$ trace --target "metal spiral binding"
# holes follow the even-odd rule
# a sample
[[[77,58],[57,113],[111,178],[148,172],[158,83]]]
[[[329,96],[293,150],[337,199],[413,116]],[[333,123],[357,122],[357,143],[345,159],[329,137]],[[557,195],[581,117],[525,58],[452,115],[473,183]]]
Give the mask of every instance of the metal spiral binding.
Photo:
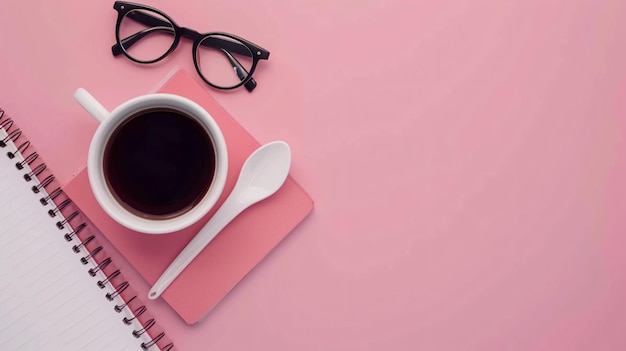
[[[165,336],[165,333],[162,332],[158,335],[154,338],[154,339],[147,343],[143,343],[141,344],[142,350],[147,350],[151,347],[153,346]],[[173,344],[171,343],[165,347],[162,351],[169,351],[173,348]]]
[[[62,191],[59,186],[56,189],[49,193],[49,195],[40,199],[40,203],[45,206],[46,205],[57,197],[62,193]]]
[[[81,263],[85,265],[88,264],[90,259],[94,259],[93,258],[96,254],[102,250],[102,246],[98,246],[90,252],[89,252],[87,256],[85,256],[80,259]]]
[[[88,225],[85,223],[81,223],[81,224],[74,229],[74,230],[69,233],[65,234],[64,237],[68,242],[73,240],[73,237],[82,231]]]
[[[107,267],[111,262],[111,258],[106,258],[93,268],[89,269],[88,272],[90,276],[94,277],[96,276],[98,272],[103,271],[105,267]]]
[[[121,274],[120,270],[116,270],[109,275],[103,280],[97,282],[97,286],[103,289],[107,286],[106,285],[110,283],[112,279],[113,279]]]
[[[112,301],[124,291],[129,287],[129,283],[125,281],[115,288],[113,293],[108,293],[104,296],[110,301]]]
[[[11,118],[7,118],[6,120],[2,121],[3,116],[4,117],[5,112],[1,107],[0,109],[0,128],[1,128],[8,132],[11,129],[13,122]],[[4,147],[5,146],[0,146],[0,147]]]
[[[75,211],[68,216],[62,221],[57,222],[56,225],[58,229],[64,229],[66,224],[67,224],[74,218],[79,215],[78,211]]]
[[[48,213],[50,217],[56,217],[57,214],[70,204],[71,204],[71,200],[69,199],[67,199],[63,201],[58,205],[55,208],[48,210]]]
[[[34,186],[31,188],[32,192],[36,194],[40,192],[40,190],[46,187],[51,184],[54,180],[55,178],[53,175],[49,175],[41,181],[39,185]]]
[[[38,153],[36,152],[34,152],[25,157],[23,161],[21,162],[16,163],[15,165],[18,170],[22,170],[26,164],[30,165],[33,162],[38,158]]]
[[[79,244],[72,247],[72,249],[75,253],[79,253],[83,247],[84,247],[89,243],[95,239],[95,235],[91,235],[88,237]]]
[[[137,338],[138,338],[142,335],[150,330],[156,323],[154,319],[151,319],[147,321],[143,328],[138,330],[135,330],[131,333]]]
[[[4,129],[7,135],[4,139],[0,140],[0,148],[5,148],[10,140],[15,144],[22,135],[21,129],[13,129],[14,121],[10,118],[5,118],[5,111],[0,108],[0,129]],[[108,283],[115,289],[104,296],[111,302],[131,286],[126,280],[114,287],[112,280],[121,275],[120,269],[115,271],[96,283],[101,288],[105,288]],[[77,254],[86,249],[87,255],[80,258],[80,263],[87,264],[92,260],[96,261],[94,256],[103,250],[102,246],[97,246],[90,251],[86,246],[96,239],[94,235],[90,235],[78,244],[72,246],[72,250]],[[42,174],[46,169],[46,163],[41,163],[34,167],[30,167],[30,171],[22,176],[28,183]],[[32,152],[21,161],[15,164],[17,169],[21,170],[35,162],[40,155],[36,152]],[[63,191],[58,187],[39,199],[40,203],[45,206],[53,202]],[[37,194],[54,182],[55,176],[49,175],[30,189]],[[112,263],[111,257],[107,257],[101,261],[94,267],[88,270],[89,275],[96,276],[98,272],[104,272],[105,267]],[[23,155],[31,145],[30,141],[24,141],[13,151],[7,152],[7,157],[13,159],[19,154]],[[47,212],[50,217],[55,217],[71,204],[71,200],[66,199]],[[141,329],[132,331],[132,335],[138,338],[149,331],[156,323],[154,319],[149,319]],[[149,350],[165,337],[165,333],[161,332],[149,341],[141,344],[142,350]],[[68,233],[64,234],[65,241],[70,241],[87,227],[87,223],[81,223]],[[148,310],[143,304],[133,311],[134,318],[124,318],[123,323],[130,324]],[[63,220],[56,223],[57,228],[61,230],[80,214],[75,210]],[[122,304],[114,306],[114,310],[118,313],[129,307],[130,303],[136,299],[136,294]],[[174,343],[170,343],[160,350],[165,351],[172,351]]]
[[[123,320],[124,323],[128,325],[132,324],[132,321],[136,319],[142,315],[148,309],[144,306],[140,306],[140,307],[134,310],[134,313],[133,311],[134,317],[132,318],[128,318],[124,317]]]
[[[0,141],[0,147],[4,147],[8,144],[5,144],[10,140],[14,141],[15,142],[21,136],[22,132],[18,129],[16,129],[9,133],[8,134],[4,139]],[[12,125],[12,121],[10,120],[9,120],[11,125]],[[6,127],[5,130],[7,130]]]
[[[23,142],[20,146],[19,145],[15,152],[9,152],[8,151],[7,156],[11,159],[15,158],[16,154],[21,153],[30,145],[30,143],[29,141],[25,141],[27,142]]]
[[[39,165],[32,169],[32,171],[24,175],[24,179],[27,181],[31,181],[33,178],[39,176],[46,168],[46,164],[44,163],[39,164]]]
[[[123,311],[137,296],[135,295],[125,303],[121,305],[116,305],[114,308],[115,311],[119,313]]]

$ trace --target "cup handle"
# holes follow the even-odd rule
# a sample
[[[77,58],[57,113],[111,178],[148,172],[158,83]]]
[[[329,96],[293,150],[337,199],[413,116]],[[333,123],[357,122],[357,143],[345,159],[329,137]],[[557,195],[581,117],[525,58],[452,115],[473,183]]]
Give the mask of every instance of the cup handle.
[[[103,107],[92,95],[82,88],[78,88],[74,94],[74,99],[96,120],[101,123],[110,115],[110,112]]]

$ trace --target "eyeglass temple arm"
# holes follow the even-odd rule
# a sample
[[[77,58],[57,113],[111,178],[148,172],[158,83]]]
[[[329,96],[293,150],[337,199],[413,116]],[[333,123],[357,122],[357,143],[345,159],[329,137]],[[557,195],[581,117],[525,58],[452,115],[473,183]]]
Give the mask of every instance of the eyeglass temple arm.
[[[219,49],[223,49],[246,56],[251,57],[253,55],[247,47],[242,44],[214,37],[210,37],[202,41],[200,45]],[[161,28],[167,31],[171,34],[175,33],[170,23],[145,13],[139,12],[131,12],[125,15],[138,22],[153,28]],[[138,41],[151,32],[149,28],[126,38],[122,42],[127,49]],[[112,48],[112,52],[114,56],[118,56],[122,54],[123,51],[121,46],[117,43]],[[268,54],[261,52],[260,58],[267,58]]]
[[[229,60],[234,69],[235,72],[241,81],[244,81],[249,75],[249,73],[232,54],[226,50],[222,48],[221,50],[226,56]],[[248,81],[244,85],[247,90],[251,92],[256,88],[257,84],[253,77],[250,77]]]

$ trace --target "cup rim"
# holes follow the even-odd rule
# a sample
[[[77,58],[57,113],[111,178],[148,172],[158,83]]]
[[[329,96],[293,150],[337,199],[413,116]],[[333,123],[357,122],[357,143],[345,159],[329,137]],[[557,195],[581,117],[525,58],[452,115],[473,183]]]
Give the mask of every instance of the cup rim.
[[[208,213],[214,206],[218,200],[224,188],[227,176],[228,160],[227,147],[221,129],[210,113],[192,100],[178,95],[163,93],[156,93],[139,96],[129,100],[116,107],[100,125],[97,129],[91,141],[88,154],[87,173],[94,197],[106,213],[119,223],[130,229],[141,233],[152,234],[166,234],[181,230],[195,223]],[[190,210],[178,216],[167,219],[147,219],[132,213],[119,204],[107,185],[103,170],[103,162],[104,150],[109,138],[115,129],[129,117],[140,111],[160,107],[178,110],[195,119],[202,124],[212,140],[214,145],[216,164],[214,177],[208,190],[200,202]]]

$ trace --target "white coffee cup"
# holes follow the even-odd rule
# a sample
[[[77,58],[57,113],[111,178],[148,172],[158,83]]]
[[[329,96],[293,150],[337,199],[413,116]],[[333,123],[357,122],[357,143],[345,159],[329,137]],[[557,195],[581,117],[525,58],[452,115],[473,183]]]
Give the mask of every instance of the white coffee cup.
[[[176,232],[187,227],[196,222],[209,212],[216,203],[224,188],[227,176],[228,160],[226,144],[220,128],[208,112],[196,103],[186,98],[171,94],[151,94],[135,97],[121,104],[110,112],[105,109],[97,100],[84,89],[80,88],[74,94],[75,100],[94,118],[101,123],[94,135],[89,148],[87,168],[89,180],[93,193],[97,201],[107,214],[120,224],[135,231],[148,234],[160,234]],[[203,126],[212,141],[215,154],[215,171],[211,182],[203,198],[189,210],[171,218],[147,218],[127,210],[113,194],[106,182],[104,168],[104,158],[105,148],[114,131],[131,117],[143,111],[155,109],[163,108],[177,111],[192,118]]]

